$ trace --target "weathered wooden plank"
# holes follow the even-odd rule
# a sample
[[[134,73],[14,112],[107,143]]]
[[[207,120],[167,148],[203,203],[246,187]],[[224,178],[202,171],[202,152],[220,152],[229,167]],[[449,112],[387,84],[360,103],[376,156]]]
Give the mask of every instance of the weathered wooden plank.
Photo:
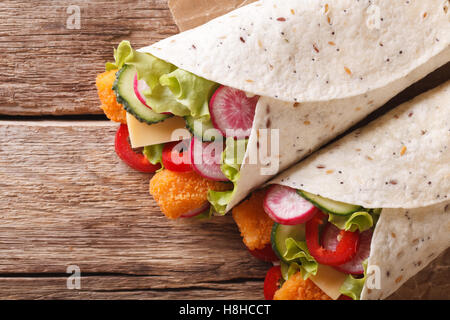
[[[257,261],[246,251],[231,217],[218,218],[208,222],[172,222],[165,219],[148,194],[149,175],[137,173],[125,166],[114,154],[113,142],[116,125],[109,122],[0,122],[0,135],[3,139],[0,148],[0,200],[0,275],[28,274],[23,278],[0,278],[0,298],[53,298],[72,297],[97,298],[118,297],[167,298],[184,297],[187,290],[192,297],[243,297],[248,283],[253,290],[248,297],[261,297],[261,289],[253,289],[260,284],[269,265]],[[47,274],[64,274],[68,265],[78,265],[82,273],[121,273],[120,277],[87,277],[84,285],[89,291],[76,292],[65,289],[65,279],[41,278]],[[233,292],[242,283],[241,294]],[[108,290],[126,291],[116,295]]]
[[[257,300],[263,298],[263,279],[237,279],[225,281],[204,281],[197,276],[198,282],[175,281],[170,277],[158,275],[129,276],[125,275],[81,275],[80,289],[67,289],[67,275],[39,277],[22,276],[16,277],[5,277],[0,274],[0,299],[231,299],[246,299]],[[450,286],[448,279],[450,272],[450,249],[435,260],[432,264],[406,283],[400,290],[390,297],[390,299],[449,299],[448,294]],[[244,269],[248,266],[242,265],[240,268]]]
[[[263,298],[262,292],[263,284],[262,279],[238,279],[222,281],[215,281],[205,282],[200,279],[196,282],[175,281],[171,277],[156,275],[129,276],[120,274],[112,275],[81,274],[80,288],[69,290],[67,286],[67,274],[58,276],[41,274],[23,276],[11,274],[6,277],[3,273],[0,277],[0,299],[231,299],[250,299],[255,300]],[[437,258],[432,264],[406,283],[389,299],[449,299],[448,294],[450,286],[447,281],[450,273],[450,249],[444,254]]]
[[[227,298],[262,298],[262,281],[269,265],[259,262],[249,255],[230,216],[203,222],[182,221],[172,222],[165,219],[148,193],[149,175],[137,173],[125,166],[113,153],[113,140],[117,125],[109,122],[78,122],[66,121],[20,122],[0,121],[0,128],[0,239],[0,298]],[[65,272],[68,265],[79,265],[82,275],[82,291],[67,290]],[[440,267],[425,271],[419,283],[448,279],[450,272],[448,257]],[[406,299],[416,291],[413,282],[408,284]]]
[[[95,89],[95,75],[104,69],[104,63],[112,59],[113,48],[123,39],[129,39],[136,48],[148,45],[179,32],[172,19],[166,0],[122,0],[118,1],[102,0],[33,0],[29,1],[11,0],[2,0],[0,4],[0,49],[1,53],[0,66],[2,77],[0,81],[0,114],[17,115],[31,115],[50,114],[54,115],[100,113],[99,104]],[[67,11],[70,6],[78,6],[80,10],[80,29],[67,29],[67,21],[76,11]]]
[[[222,283],[202,282],[189,285],[184,285],[180,283],[178,287],[171,287],[170,284],[155,286],[155,277],[132,277],[90,276],[81,278],[81,289],[67,289],[66,277],[32,278],[0,278],[0,299],[7,299],[176,299],[225,299],[229,300],[242,299],[258,300],[263,299],[263,281],[250,281],[226,282]],[[160,282],[166,281],[163,277]]]
[[[235,225],[230,217],[218,218],[208,222],[172,222],[165,219],[147,192],[150,175],[137,173],[127,168],[114,154],[113,142],[116,125],[108,122],[57,123],[2,122],[0,126],[0,136],[4,137],[0,149],[0,186],[1,190],[0,217],[0,273],[18,272],[25,273],[64,273],[68,264],[80,265],[82,272],[110,272],[175,276],[180,280],[199,277],[205,281],[238,278],[261,278],[267,266],[255,262],[243,247]],[[246,264],[251,268],[238,268],[242,264]]]

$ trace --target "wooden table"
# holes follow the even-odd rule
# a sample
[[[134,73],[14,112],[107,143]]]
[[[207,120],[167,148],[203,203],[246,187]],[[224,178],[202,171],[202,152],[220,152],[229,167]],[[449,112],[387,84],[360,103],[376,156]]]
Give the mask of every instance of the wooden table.
[[[269,265],[259,262],[249,255],[230,216],[214,219],[208,222],[172,222],[165,219],[148,193],[149,175],[134,172],[119,161],[114,152],[113,141],[117,125],[108,121],[101,115],[95,89],[95,75],[103,70],[105,61],[112,61],[112,49],[123,39],[130,39],[135,47],[145,46],[178,32],[167,7],[166,0],[34,0],[30,1],[4,0],[0,3],[0,142],[0,298],[59,299],[101,299],[105,298],[172,299],[192,298],[261,299],[263,278]],[[67,267],[77,265],[81,271],[81,289],[67,289]],[[430,280],[437,274],[424,271],[406,285],[405,294],[396,297],[409,298],[416,285]],[[67,29],[67,20],[74,12],[67,9],[73,5],[79,6],[81,15],[81,29]],[[434,262],[449,274],[449,253]]]

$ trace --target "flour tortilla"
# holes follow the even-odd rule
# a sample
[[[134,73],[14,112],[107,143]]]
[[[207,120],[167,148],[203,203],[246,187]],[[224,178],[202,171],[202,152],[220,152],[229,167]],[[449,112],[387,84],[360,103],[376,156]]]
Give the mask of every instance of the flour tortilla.
[[[161,41],[142,50],[190,72],[216,82],[256,94],[290,102],[327,101],[352,97],[383,87],[388,83],[402,78],[446,49],[450,40],[449,10],[444,8],[448,1],[438,0],[429,1],[341,0],[330,1],[320,0],[263,0],[242,7],[196,28]]]
[[[306,191],[339,201],[361,205],[367,208],[384,208],[374,233],[368,267],[379,266],[381,273],[381,288],[375,289],[363,288],[362,299],[383,299],[389,296],[407,280],[427,265],[450,245],[450,80],[448,82],[400,106],[361,129],[341,139],[290,169],[269,183],[279,184]]]
[[[380,269],[380,290],[369,289],[366,284],[361,295],[361,299],[384,299],[388,297],[404,284],[410,278],[424,268],[450,246],[450,201],[431,206],[414,209],[384,209],[378,223],[373,237],[370,257],[368,263],[369,268],[377,265]],[[448,283],[448,277],[444,280]]]
[[[439,87],[427,92],[400,106],[361,129],[355,131],[288,170],[272,182],[282,184],[343,202],[361,205],[367,208],[415,208],[429,206],[449,199],[450,194],[450,80]]]
[[[252,154],[258,153],[258,132],[262,129],[279,129],[280,138],[279,149],[281,153],[277,171],[283,170],[305,157],[374,111],[402,90],[450,60],[450,27],[444,5],[421,1],[410,1],[408,5],[403,1],[371,1],[380,9],[379,30],[369,23],[369,1],[340,0],[331,2],[316,0],[263,0],[240,8],[201,26],[171,37],[141,50],[207,79],[261,96],[257,108],[251,136],[233,198],[227,207],[227,211],[238,203],[253,189],[270,179],[276,172],[267,175],[260,170],[268,165],[260,160],[256,166],[248,164]]]

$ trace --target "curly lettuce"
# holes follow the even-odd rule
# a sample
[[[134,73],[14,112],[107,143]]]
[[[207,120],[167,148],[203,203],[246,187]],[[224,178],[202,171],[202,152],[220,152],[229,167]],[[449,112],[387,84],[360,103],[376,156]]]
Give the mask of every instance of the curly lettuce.
[[[133,49],[129,41],[122,41],[114,52],[115,63],[106,63],[106,70],[120,69],[125,65],[132,65],[136,68],[139,81],[144,79],[149,88],[144,93],[147,104],[151,106],[154,111],[158,113],[171,113],[177,116],[191,116],[197,118],[205,118],[210,119],[209,108],[209,101],[213,93],[218,86],[215,82],[210,81],[178,68],[171,64],[159,59],[148,53],[140,52]]]
[[[232,137],[226,138],[226,147],[222,155],[222,161],[221,170],[230,181],[233,182],[234,186],[233,190],[223,192],[219,192],[210,190],[208,194],[208,201],[210,202],[213,209],[217,214],[222,215],[226,214],[226,209],[236,191],[236,183],[240,177],[240,169],[243,162],[248,142],[248,140],[236,140]]]
[[[367,274],[367,266],[368,262],[367,260],[363,262],[364,270],[364,276],[361,278],[356,278],[352,275],[348,275],[347,279],[345,280],[340,289],[340,292],[345,295],[353,299],[354,300],[360,300],[360,297],[366,280]]]
[[[117,69],[121,69],[125,65],[134,65],[138,74],[138,79],[144,79],[151,91],[160,85],[160,77],[177,69],[175,66],[157,58],[147,53],[144,53],[133,50],[129,41],[123,41],[119,44],[118,48],[114,50],[115,63],[106,63],[106,71]]]
[[[306,241],[299,241],[292,238],[287,238],[285,241],[286,246],[286,250],[283,254],[283,258],[289,263],[288,277],[293,274],[300,270],[302,277],[306,280],[311,275],[316,275],[318,268],[318,264],[316,260],[310,254],[307,246]]]
[[[354,232],[358,230],[358,231],[362,232],[368,230],[373,227],[374,223],[374,217],[369,212],[363,211],[359,211],[347,216],[343,216],[330,214],[329,215],[328,221],[333,224],[337,227],[342,230]]]
[[[193,116],[194,118],[209,117],[209,101],[214,91],[217,89],[218,85],[213,82],[197,76],[181,69],[177,69],[170,73],[162,75],[160,78],[160,83],[164,91],[165,90],[169,89],[171,94],[169,101],[158,101],[158,97],[154,98],[155,94],[146,95],[154,107],[155,111],[160,112],[169,112],[181,116]],[[180,111],[175,113],[172,111],[168,110],[164,103],[173,103],[175,106],[175,101]]]
[[[162,154],[164,146],[164,144],[158,144],[156,145],[148,146],[144,147],[143,153],[150,163],[154,165],[160,164],[161,166],[161,170],[165,169],[162,160]]]

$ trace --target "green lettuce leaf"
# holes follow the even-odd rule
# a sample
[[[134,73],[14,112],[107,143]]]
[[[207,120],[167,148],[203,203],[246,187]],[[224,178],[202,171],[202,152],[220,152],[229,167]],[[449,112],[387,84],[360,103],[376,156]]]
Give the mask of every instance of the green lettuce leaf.
[[[160,144],[156,145],[148,146],[144,147],[143,153],[150,163],[154,165],[160,164],[162,168],[158,171],[165,169],[164,168],[162,161],[162,153],[164,146],[164,144]]]
[[[354,232],[358,230],[361,232],[365,231],[373,227],[374,221],[372,215],[369,213],[364,211],[360,211],[347,216],[343,216],[330,214],[329,215],[328,221],[333,224],[337,227],[342,230]]]
[[[342,230],[354,232],[358,230],[361,232],[371,229],[375,225],[378,220],[381,210],[377,209],[368,209],[370,210],[356,212],[348,216],[344,216],[329,214],[328,221],[333,224],[337,227]]]
[[[129,41],[122,41],[114,52],[115,63],[107,63],[105,70],[120,69],[125,65],[134,65],[137,71],[139,80],[144,79],[150,88],[151,91],[160,85],[159,80],[161,76],[168,74],[177,69],[175,66],[157,58],[150,54],[140,52],[133,50]]]
[[[234,190],[227,191],[221,192],[210,190],[209,189],[208,196],[208,201],[210,202],[212,211],[211,213],[216,213],[220,215],[225,215],[226,213],[226,209],[228,204],[231,200],[234,194]]]
[[[129,41],[122,41],[114,52],[115,62],[106,64],[106,70],[120,69],[125,65],[132,65],[136,68],[139,80],[144,79],[149,87],[144,93],[147,103],[156,113],[164,113],[168,112],[178,116],[192,116],[196,118],[203,117],[210,117],[208,104],[211,97],[218,84],[195,75],[157,58],[150,54],[133,50]]]
[[[282,261],[280,261],[280,266],[282,277],[284,281],[287,281],[291,275],[289,273],[289,269],[290,265]]]
[[[236,191],[236,183],[240,177],[240,169],[243,162],[248,142],[248,140],[236,140],[232,137],[226,138],[226,147],[222,154],[222,161],[221,170],[230,181],[235,185],[232,191],[219,192],[210,190],[208,194],[208,200],[211,204],[214,211],[220,215],[224,215],[226,212],[226,208]]]
[[[300,266],[298,264],[294,262],[289,264],[282,261],[280,261],[280,267],[283,280],[283,281],[287,281],[291,276],[300,270]]]
[[[187,125],[187,129],[195,136],[203,141],[215,141],[220,138],[221,139],[223,138],[221,133],[216,129],[212,123],[210,116],[200,117],[196,118],[189,116],[184,117],[186,121]]]
[[[212,214],[211,210],[208,210],[199,215],[194,217],[194,219],[199,220],[207,220],[211,218],[212,216]]]
[[[367,260],[363,262],[364,270],[364,275],[363,277],[358,279],[351,275],[348,275],[347,279],[345,280],[340,289],[340,292],[345,295],[352,298],[354,300],[360,300],[361,293],[363,289],[366,280],[367,274],[367,266],[368,262]]]
[[[283,254],[283,258],[289,263],[289,267],[288,276],[293,275],[296,271],[300,270],[303,278],[306,279],[311,275],[316,275],[318,268],[318,264],[315,259],[311,256],[307,247],[306,241],[298,241],[292,238],[288,238],[285,240],[287,251]]]
[[[150,99],[152,108],[157,112],[171,112],[177,115],[182,116],[190,115],[196,118],[205,117],[205,116],[209,117],[209,101],[214,91],[217,89],[218,85],[213,82],[197,76],[181,69],[177,69],[170,73],[162,75],[160,78],[160,84],[164,89],[169,88],[173,102],[165,101],[166,99],[159,100],[157,95],[145,96]],[[168,103],[176,104],[177,102],[179,110],[178,111],[175,107],[169,108],[165,105]]]
[[[117,49],[114,49],[114,54],[115,62],[108,62],[105,67],[107,72],[108,71],[116,69],[121,69],[125,63],[125,61],[127,57],[131,53],[132,49],[129,41],[122,41],[119,45]]]

